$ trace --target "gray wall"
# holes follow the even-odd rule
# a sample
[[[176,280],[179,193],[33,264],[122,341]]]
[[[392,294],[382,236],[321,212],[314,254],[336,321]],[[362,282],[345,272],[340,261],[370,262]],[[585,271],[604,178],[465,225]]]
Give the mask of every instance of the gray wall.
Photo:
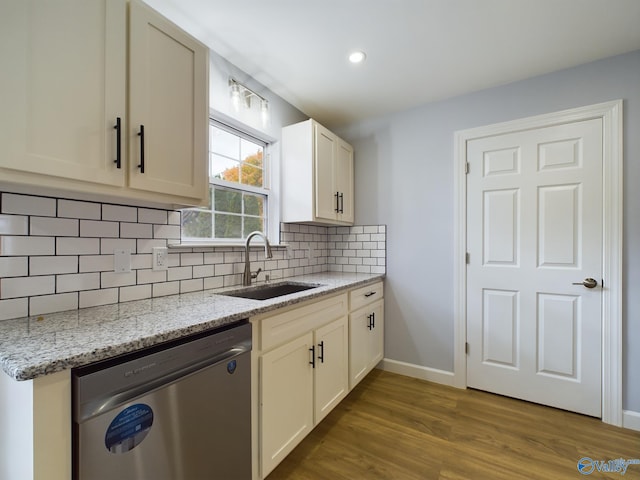
[[[382,118],[366,121],[343,128],[338,133],[354,145],[356,154],[356,224],[387,224],[386,334],[385,345],[387,358],[447,371],[453,371],[453,251],[453,162],[454,131],[618,99],[624,99],[624,166],[623,337],[623,409],[640,412],[640,347],[640,217],[637,213],[640,203],[640,67],[640,50],[577,67],[430,104]]]

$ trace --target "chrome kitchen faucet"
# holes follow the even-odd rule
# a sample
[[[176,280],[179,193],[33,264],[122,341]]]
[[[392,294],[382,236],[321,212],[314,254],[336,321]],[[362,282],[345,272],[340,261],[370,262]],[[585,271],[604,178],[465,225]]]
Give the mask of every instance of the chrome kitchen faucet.
[[[261,268],[254,274],[251,273],[250,262],[249,250],[250,240],[255,236],[260,236],[264,240],[265,246],[265,258],[272,258],[272,252],[270,244],[266,236],[262,232],[258,231],[254,231],[247,236],[245,246],[245,265],[243,277],[243,286],[250,286],[252,279],[257,277],[261,270]]]

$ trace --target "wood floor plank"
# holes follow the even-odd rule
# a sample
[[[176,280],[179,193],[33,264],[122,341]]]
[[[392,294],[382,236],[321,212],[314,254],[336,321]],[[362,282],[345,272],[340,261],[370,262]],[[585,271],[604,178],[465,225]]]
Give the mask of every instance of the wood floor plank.
[[[589,476],[579,475],[576,462],[585,456],[600,461],[640,458],[640,433],[607,425],[597,419],[471,389],[461,390],[374,369],[269,476],[267,480],[482,480],[580,479],[640,479],[640,465],[630,465],[624,476],[619,473],[602,473],[596,470]]]

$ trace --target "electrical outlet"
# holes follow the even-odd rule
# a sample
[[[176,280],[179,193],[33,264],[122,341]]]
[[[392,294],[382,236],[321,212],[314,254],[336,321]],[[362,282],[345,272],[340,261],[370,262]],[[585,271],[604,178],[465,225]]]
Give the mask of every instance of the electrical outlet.
[[[131,272],[131,250],[127,249],[114,249],[114,271],[117,273],[126,273]]]
[[[168,249],[165,247],[153,247],[152,252],[152,270],[156,271],[163,270],[168,270]]]

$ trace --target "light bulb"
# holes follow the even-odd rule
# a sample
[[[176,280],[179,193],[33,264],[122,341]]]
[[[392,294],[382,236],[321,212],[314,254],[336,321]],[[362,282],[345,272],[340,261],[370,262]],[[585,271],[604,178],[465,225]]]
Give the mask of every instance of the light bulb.
[[[364,52],[360,51],[354,51],[348,57],[350,62],[356,64],[361,63],[366,59],[366,55]]]
[[[240,101],[240,90],[238,84],[234,82],[231,86],[231,99],[232,105],[236,113],[239,109]]]

